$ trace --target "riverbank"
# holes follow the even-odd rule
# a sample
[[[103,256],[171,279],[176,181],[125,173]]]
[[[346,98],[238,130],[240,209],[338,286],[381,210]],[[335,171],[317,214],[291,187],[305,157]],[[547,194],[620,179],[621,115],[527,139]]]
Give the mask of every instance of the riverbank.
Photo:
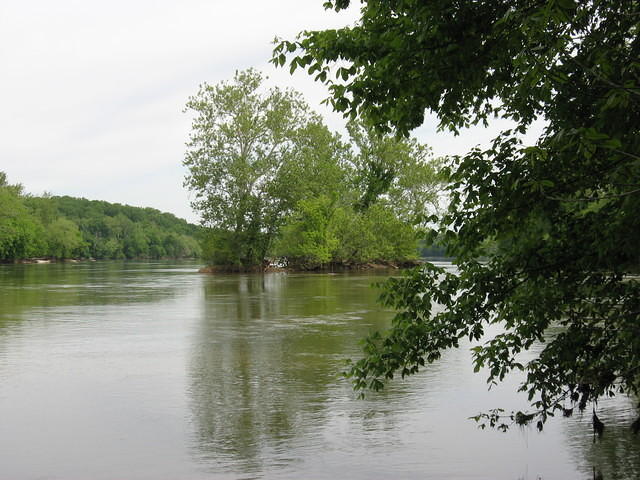
[[[146,257],[134,258],[106,258],[98,259],[90,257],[91,258],[49,258],[44,257],[40,258],[33,258],[9,260],[4,259],[0,260],[0,264],[10,265],[13,264],[42,264],[65,263],[97,262],[106,261],[163,261],[186,260],[196,260],[196,258],[190,257],[184,257],[176,258],[172,257],[150,258]]]
[[[92,258],[86,259],[78,259],[74,258],[66,259],[44,258],[29,258],[27,259],[5,260],[0,261],[0,263],[7,264],[40,264],[63,263],[93,262],[97,260]]]
[[[407,260],[401,262],[383,261],[375,262],[353,263],[346,263],[334,262],[322,265],[288,264],[284,265],[275,263],[248,267],[235,265],[215,265],[202,267],[198,271],[199,273],[216,274],[241,273],[255,273],[282,272],[293,273],[310,272],[326,273],[354,271],[379,270],[395,270],[411,268],[423,264],[423,260]]]

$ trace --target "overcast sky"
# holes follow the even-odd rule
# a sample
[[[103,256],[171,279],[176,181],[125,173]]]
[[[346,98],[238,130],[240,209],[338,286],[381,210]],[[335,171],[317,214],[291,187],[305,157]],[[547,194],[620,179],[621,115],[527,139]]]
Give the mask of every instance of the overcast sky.
[[[189,206],[189,193],[181,186],[185,172],[182,161],[190,126],[190,115],[183,113],[184,104],[202,82],[214,83],[231,78],[236,70],[254,67],[269,75],[272,83],[298,89],[334,130],[342,128],[341,118],[319,105],[327,92],[303,73],[290,77],[287,70],[277,70],[269,64],[273,37],[293,38],[300,30],[333,28],[352,23],[357,17],[357,9],[339,14],[322,9],[323,0],[110,0],[1,0],[0,5],[0,171],[6,171],[11,182],[21,182],[31,194],[47,192],[157,208],[197,222],[198,217]],[[468,148],[490,138],[491,134],[478,129],[458,137],[436,133],[433,119],[415,132],[421,141],[432,145],[436,154],[464,153]]]

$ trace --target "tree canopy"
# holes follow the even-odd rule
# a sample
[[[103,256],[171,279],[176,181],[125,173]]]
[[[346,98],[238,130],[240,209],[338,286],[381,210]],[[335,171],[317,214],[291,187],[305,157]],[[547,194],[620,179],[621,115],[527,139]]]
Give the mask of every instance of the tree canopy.
[[[479,417],[500,428],[535,422],[540,430],[549,416],[560,410],[569,416],[574,405],[582,410],[602,397],[624,392],[637,394],[640,387],[640,283],[634,274],[639,266],[640,212],[640,41],[638,36],[640,3],[635,0],[517,0],[473,1],[364,0],[360,19],[354,26],[335,30],[302,32],[296,41],[282,41],[275,46],[273,63],[304,69],[329,86],[329,103],[350,118],[360,117],[384,132],[392,130],[403,136],[423,122],[427,111],[436,113],[440,128],[457,132],[465,126],[486,123],[496,116],[511,120],[514,127],[499,134],[487,149],[476,148],[463,156],[451,158],[448,171],[450,206],[432,237],[445,242],[448,254],[455,257],[456,275],[430,264],[388,284],[383,301],[399,310],[388,333],[368,339],[365,356],[349,371],[357,388],[381,388],[385,379],[411,374],[466,338],[479,343],[473,349],[474,367],[488,369],[490,384],[501,380],[513,369],[525,372],[521,388],[531,401],[532,411],[505,413],[496,410]],[[544,120],[544,130],[534,144],[524,146],[521,137],[536,119]],[[521,352],[535,345],[543,346],[531,361],[522,361]],[[325,1],[325,8],[340,10],[349,6],[349,0]],[[502,331],[486,340],[485,331],[496,324]],[[600,425],[594,410],[594,428]]]
[[[296,92],[274,88],[264,94],[258,90],[264,80],[256,70],[238,71],[231,83],[224,82],[218,85],[203,85],[195,96],[190,98],[186,108],[196,113],[184,163],[189,169],[185,183],[195,194],[194,207],[202,213],[205,224],[214,228],[226,237],[225,242],[234,246],[226,250],[229,256],[226,262],[239,265],[259,264],[266,255],[283,212],[287,207],[280,192],[282,173],[285,165],[295,153],[295,135],[312,121],[306,105]]]
[[[261,268],[266,257],[284,257],[298,268],[320,268],[328,264],[347,264],[377,261],[406,261],[417,256],[417,233],[437,203],[441,184],[437,160],[433,158],[430,150],[413,139],[401,139],[379,133],[357,122],[349,123],[347,140],[330,131],[296,91],[264,88],[264,77],[254,69],[237,73],[231,82],[202,86],[197,94],[189,99],[187,110],[195,114],[184,163],[188,170],[185,183],[195,194],[193,205],[201,214],[208,231],[204,244],[205,259],[214,265],[233,270]]]

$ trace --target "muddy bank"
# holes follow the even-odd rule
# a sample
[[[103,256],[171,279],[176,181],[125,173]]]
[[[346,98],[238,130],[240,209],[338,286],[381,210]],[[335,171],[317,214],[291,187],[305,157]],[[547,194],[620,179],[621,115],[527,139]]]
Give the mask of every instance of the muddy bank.
[[[206,266],[198,270],[199,273],[219,274],[239,273],[289,272],[287,273],[315,272],[321,273],[332,272],[360,271],[371,270],[392,270],[412,268],[423,263],[421,260],[411,260],[400,262],[377,262],[355,263],[333,263],[321,265],[289,264],[285,266],[267,264],[260,266],[245,267],[234,265],[220,265]]]

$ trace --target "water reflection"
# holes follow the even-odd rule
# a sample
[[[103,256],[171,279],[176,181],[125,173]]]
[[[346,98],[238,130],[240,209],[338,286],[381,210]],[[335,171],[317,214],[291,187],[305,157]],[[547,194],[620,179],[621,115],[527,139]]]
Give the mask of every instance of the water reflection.
[[[585,411],[582,415],[578,414],[575,419],[566,422],[566,434],[568,445],[574,456],[581,472],[585,478],[592,478],[594,470],[601,473],[604,480],[624,480],[640,478],[640,436],[632,434],[630,427],[631,421],[637,417],[638,413],[635,407],[637,401],[627,397],[620,397],[613,399],[607,399],[599,403],[598,415],[605,424],[605,433],[600,439],[593,439],[591,423],[591,411]]]
[[[632,433],[630,426],[640,413],[636,407],[639,399],[625,395],[618,395],[617,397],[600,399],[597,406],[597,415],[605,425],[604,435],[599,438],[594,435],[593,431],[591,406],[581,413],[574,407],[574,415],[569,419],[561,419],[555,420],[562,422],[567,445],[582,477],[587,480],[601,475],[603,480],[624,480],[640,478],[640,436]],[[559,326],[552,326],[546,331],[545,335],[547,342],[565,329]],[[539,344],[533,347],[533,353],[538,353],[545,346]]]
[[[339,377],[345,358],[359,356],[358,340],[370,331],[385,328],[392,314],[381,310],[376,302],[377,291],[370,288],[373,277],[340,275],[271,275],[208,277],[203,283],[202,312],[194,337],[189,370],[189,393],[194,425],[193,454],[211,473],[232,472],[234,476],[281,478],[298,478],[301,472],[312,472],[318,478],[341,477],[347,467],[350,478],[422,478],[426,472],[435,478],[520,479],[559,478],[578,480],[591,477],[591,465],[601,465],[606,478],[636,478],[640,449],[634,436],[625,438],[613,424],[609,433],[616,438],[609,447],[606,440],[591,449],[590,426],[579,419],[559,419],[549,424],[542,435],[533,430],[514,430],[506,434],[479,430],[466,417],[495,406],[517,409],[526,407],[526,398],[514,393],[520,380],[514,377],[492,392],[487,392],[483,377],[473,374],[467,345],[446,353],[441,360],[407,383],[399,382],[364,401],[355,400],[349,384]],[[600,458],[605,451],[620,452],[629,458],[614,465],[614,458]],[[629,411],[619,414],[628,423]]]
[[[256,473],[265,468],[266,461],[270,467],[287,465],[295,461],[289,453],[294,446],[309,446],[318,441],[316,428],[326,423],[328,403],[331,398],[330,388],[341,382],[339,375],[346,354],[354,350],[353,340],[354,328],[363,336],[370,329],[383,327],[389,316],[388,312],[372,312],[377,292],[369,287],[372,279],[343,276],[305,276],[270,274],[262,276],[211,277],[204,285],[203,314],[191,365],[191,392],[197,435],[196,449],[205,460],[227,463],[230,470]]]
[[[0,411],[3,415],[0,439],[0,478],[129,479],[185,478],[356,479],[420,478],[496,480],[591,479],[593,465],[603,472],[605,480],[640,477],[640,444],[627,428],[636,415],[633,402],[620,397],[600,405],[599,415],[607,425],[604,438],[593,444],[589,416],[552,420],[540,435],[534,428],[501,433],[479,430],[467,417],[492,407],[523,408],[527,399],[514,393],[520,380],[516,376],[488,393],[484,377],[473,373],[467,344],[445,353],[440,361],[406,382],[394,381],[390,388],[357,401],[348,383],[339,376],[345,358],[360,356],[359,340],[372,330],[385,328],[392,314],[376,304],[377,291],[369,286],[377,279],[368,275],[283,275],[209,276],[196,274],[196,265],[101,263],[96,264],[0,266]]]
[[[176,294],[176,286],[171,281],[170,273],[181,273],[180,267],[173,265],[168,271],[162,268],[168,265],[164,263],[103,262],[94,263],[80,263],[32,264],[0,265],[0,329],[15,326],[26,318],[23,314],[28,313],[28,319],[32,320],[38,316],[51,313],[57,308],[72,307],[76,309],[88,306],[105,306],[123,304],[150,303],[169,298]]]

